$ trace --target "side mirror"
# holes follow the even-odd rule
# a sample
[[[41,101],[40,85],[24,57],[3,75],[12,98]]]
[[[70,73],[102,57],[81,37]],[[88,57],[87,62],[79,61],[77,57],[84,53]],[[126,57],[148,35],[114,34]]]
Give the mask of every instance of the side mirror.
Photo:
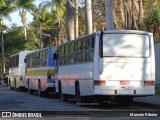
[[[53,60],[57,60],[58,56],[57,53],[54,53],[53,56]]]

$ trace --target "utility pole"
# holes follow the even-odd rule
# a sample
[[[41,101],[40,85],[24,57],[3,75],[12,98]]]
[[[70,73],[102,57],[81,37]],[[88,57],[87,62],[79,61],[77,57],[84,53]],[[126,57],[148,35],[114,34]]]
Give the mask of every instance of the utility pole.
[[[106,20],[107,30],[113,30],[114,29],[113,20],[113,11],[112,4],[112,0],[105,0],[106,16]]]

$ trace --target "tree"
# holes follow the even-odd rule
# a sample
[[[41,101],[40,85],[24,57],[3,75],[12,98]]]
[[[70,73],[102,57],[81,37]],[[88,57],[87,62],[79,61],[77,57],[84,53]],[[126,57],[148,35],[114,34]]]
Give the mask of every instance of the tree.
[[[5,62],[6,64],[5,59],[4,46],[3,31],[5,28],[6,30],[6,27],[3,23],[3,18],[7,18],[10,19],[9,14],[10,13],[13,11],[13,7],[10,5],[12,5],[12,1],[8,0],[4,1],[1,0],[2,4],[0,6],[0,23],[1,37],[1,49],[2,47],[1,51],[2,49],[1,54],[1,56],[2,60],[1,58],[2,68],[2,74],[5,73]]]
[[[13,54],[18,53],[20,51],[26,50],[30,50],[37,49],[36,43],[33,36],[31,32],[28,32],[29,36],[28,34],[28,40],[25,40],[24,37],[23,28],[19,28],[15,26],[14,25],[14,29],[9,29],[8,32],[4,33],[4,38],[5,40],[4,45],[5,51],[6,63],[6,67],[8,66],[9,60],[9,56]]]
[[[51,17],[55,18],[51,20],[57,25],[57,38],[56,38],[58,42],[57,41],[57,45],[60,44],[61,44],[61,39],[65,39],[61,37],[64,35],[62,35],[63,33],[64,16],[66,12],[65,3],[66,5],[66,0],[50,0],[52,1],[47,1],[43,3],[43,7],[44,9],[49,8],[51,8],[51,12],[54,14],[52,14],[53,16]]]
[[[113,24],[113,15],[112,2],[111,0],[105,0],[106,10],[106,22],[107,30],[111,30],[114,29]]]
[[[79,30],[78,25],[78,0],[75,0],[75,12],[74,10],[75,16],[75,38],[78,38],[79,34],[79,32],[78,28]]]
[[[25,38],[26,36],[26,32],[27,18],[26,17],[27,11],[31,12],[35,12],[37,10],[35,5],[33,4],[34,0],[13,0],[14,2],[14,6],[16,9],[14,10],[17,10],[18,8],[20,16],[23,24],[24,26]]]
[[[141,0],[139,0],[139,16],[138,27],[140,31],[142,28],[142,23],[144,15],[143,10],[143,1]]]
[[[67,41],[74,40],[74,13],[73,10],[74,12],[72,4],[70,0],[67,0],[66,11],[66,25],[67,37]]]
[[[5,0],[0,0],[0,4],[1,2],[0,7],[1,8],[3,7],[7,5],[6,4]]]
[[[2,20],[1,23],[2,25],[3,18],[10,20],[11,20],[11,17],[8,15],[14,11],[14,7],[12,5],[13,1],[9,0],[1,0],[0,3],[2,2],[2,4],[0,4],[0,19]]]
[[[153,34],[155,38],[155,39],[159,40],[160,34],[160,10],[158,9],[152,9],[152,10],[148,16],[144,18],[144,24],[146,25],[147,31],[153,32]]]
[[[92,7],[91,0],[85,0],[85,11],[86,25],[86,34],[91,34],[92,32],[92,10],[91,5]]]
[[[37,46],[38,44],[39,49],[43,48],[42,37],[42,25],[43,27],[42,23],[43,24],[45,19],[45,15],[47,12],[47,11],[44,6],[43,8],[42,5],[44,3],[40,4],[39,5],[36,12],[33,12],[32,14],[34,18],[34,25],[33,23],[34,26],[32,27],[37,27],[35,28],[39,30],[35,30],[39,32],[35,32],[39,35],[38,36],[37,38],[39,38],[39,41],[37,41]]]

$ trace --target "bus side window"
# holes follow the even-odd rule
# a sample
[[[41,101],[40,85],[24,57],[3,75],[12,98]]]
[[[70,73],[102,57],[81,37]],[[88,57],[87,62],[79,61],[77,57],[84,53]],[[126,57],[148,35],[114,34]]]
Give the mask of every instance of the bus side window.
[[[71,58],[70,51],[70,44],[68,44],[68,64],[70,64],[70,56]]]
[[[81,47],[82,49],[81,45],[81,41],[78,42],[78,47],[77,45],[78,49],[77,53],[78,53],[77,57],[79,64],[82,60],[82,56],[81,53],[82,55],[81,50],[82,50]]]
[[[70,44],[66,45],[65,56],[65,60],[66,60],[65,64],[68,64],[69,62],[69,45]]]
[[[63,45],[60,49],[60,65],[63,65],[64,63],[64,47]]]
[[[47,64],[47,50],[44,51],[45,54],[44,57],[45,55],[44,60],[44,66],[48,65]]]
[[[78,63],[78,42],[76,42],[75,45],[75,63]]]
[[[86,56],[86,39],[85,39],[81,42],[83,43],[82,46],[82,62],[85,62]]]
[[[93,38],[89,38],[88,43],[88,56],[87,54],[88,58],[88,61],[92,61],[93,59],[93,54],[94,50],[93,52],[94,48],[93,50],[94,46],[94,39]]]
[[[87,37],[86,42],[86,47],[85,60],[86,62],[89,61],[89,55],[88,57],[89,53],[89,39]]]
[[[74,63],[74,43],[72,43],[70,47],[70,64]]]

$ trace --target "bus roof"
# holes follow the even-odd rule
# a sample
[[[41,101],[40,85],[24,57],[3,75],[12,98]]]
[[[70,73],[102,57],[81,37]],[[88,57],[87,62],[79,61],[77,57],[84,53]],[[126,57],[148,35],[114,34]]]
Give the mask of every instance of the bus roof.
[[[48,50],[46,49],[57,47],[55,46],[48,46],[50,47],[43,48],[39,50],[35,50],[32,52],[27,54],[27,55],[31,54],[45,50]]]
[[[152,33],[150,32],[145,31],[133,30],[105,30],[107,31],[103,31],[103,33],[109,33],[107,34],[112,33],[130,33],[139,34],[143,34],[152,35]]]

